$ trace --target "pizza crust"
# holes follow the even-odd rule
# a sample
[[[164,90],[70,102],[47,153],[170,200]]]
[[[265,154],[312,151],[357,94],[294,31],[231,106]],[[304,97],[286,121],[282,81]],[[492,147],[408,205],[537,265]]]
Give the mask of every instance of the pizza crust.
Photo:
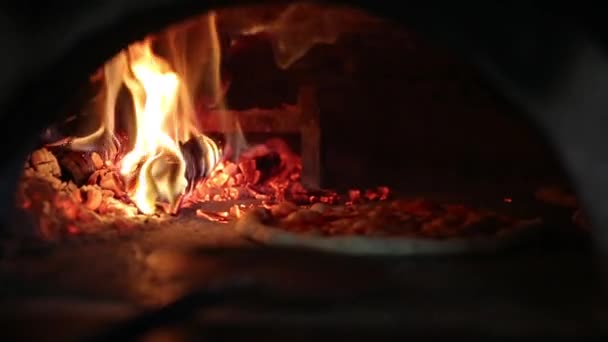
[[[309,233],[295,233],[264,224],[262,220],[263,214],[260,210],[254,210],[245,214],[235,222],[234,228],[238,233],[247,238],[266,245],[281,247],[298,247],[352,255],[389,256],[407,256],[491,253],[506,249],[527,241],[539,235],[542,230],[541,218],[521,221],[501,233],[491,237],[478,237],[434,239],[428,238],[364,236],[326,236]]]

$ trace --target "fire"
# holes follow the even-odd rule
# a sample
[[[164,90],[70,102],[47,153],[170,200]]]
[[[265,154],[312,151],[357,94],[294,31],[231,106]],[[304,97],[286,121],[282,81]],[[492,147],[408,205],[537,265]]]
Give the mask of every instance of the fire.
[[[233,111],[227,110],[223,98],[230,82],[223,82],[220,65],[222,57],[216,13],[210,12],[200,17],[180,24],[131,44],[106,63],[92,78],[96,85],[101,81],[103,86],[93,102],[96,106],[92,111],[100,122],[94,131],[84,136],[64,138],[45,147],[60,149],[66,146],[72,151],[95,153],[102,162],[93,175],[83,172],[73,179],[81,186],[86,179],[93,188],[85,189],[85,193],[91,193],[84,202],[89,209],[101,211],[102,194],[93,187],[112,191],[112,198],[144,214],[154,214],[158,207],[171,214],[194,202],[249,196],[258,199],[281,197],[287,192],[300,199],[309,198],[301,185],[296,186],[301,168],[299,159],[283,152],[285,148],[266,148],[258,151],[247,144],[238,120]],[[280,15],[269,23],[255,16],[248,19],[247,12],[223,12],[223,25],[237,17],[237,29],[222,31],[232,39],[260,31],[268,32],[279,55],[277,61],[284,69],[303,56],[314,44],[334,42],[342,31],[327,9],[306,5],[292,5],[282,10]],[[220,149],[212,139],[204,135],[199,114],[209,114],[218,124],[219,132],[224,134],[224,151]],[[131,100],[127,107],[119,94],[127,90]],[[132,115],[133,120],[118,120],[117,115]],[[234,214],[239,217],[241,208],[236,207]],[[329,197],[322,195],[319,200],[327,201]],[[317,12],[326,14],[317,17]]]
[[[47,239],[94,233],[110,228],[123,232],[149,223],[162,224],[180,219],[175,217],[144,217],[159,212],[175,214],[182,207],[202,219],[219,223],[229,223],[256,208],[266,208],[272,211],[282,208],[314,207],[325,213],[333,205],[346,208],[389,198],[389,189],[385,187],[364,191],[352,190],[347,194],[328,189],[309,189],[302,180],[302,158],[287,141],[273,136],[273,129],[265,129],[266,141],[250,146],[245,139],[241,126],[250,133],[259,133],[256,123],[263,122],[267,115],[260,116],[257,108],[241,111],[229,110],[224,98],[237,75],[230,67],[247,45],[238,43],[248,35],[262,33],[261,38],[270,40],[278,67],[287,69],[318,43],[333,43],[344,32],[365,26],[367,22],[345,12],[336,12],[310,4],[292,4],[258,12],[244,8],[230,8],[208,13],[152,34],[140,41],[132,43],[109,60],[92,76],[90,86],[98,91],[80,113],[50,127],[41,135],[41,146],[31,153],[24,166],[23,177],[16,195],[19,206],[34,214],[41,236]],[[298,126],[306,108],[295,105],[286,105],[267,112],[283,120],[294,120],[287,130],[275,132],[304,134]],[[221,150],[212,138],[220,134],[224,137]],[[224,43],[226,51],[228,63],[221,64]],[[208,207],[203,202],[217,202]]]
[[[70,147],[77,150],[88,150],[116,141],[114,116],[119,90],[124,86],[129,91],[133,104],[133,115],[135,119],[135,132],[130,138],[134,143],[118,162],[120,173],[126,180],[128,196],[143,214],[154,214],[158,205],[162,205],[166,212],[177,213],[183,195],[194,180],[186,178],[187,165],[181,145],[192,139],[205,151],[202,157],[205,172],[210,172],[220,160],[220,150],[213,140],[203,135],[194,108],[192,90],[197,89],[201,82],[209,85],[207,91],[213,95],[215,101],[222,107],[220,91],[219,65],[221,56],[214,13],[210,13],[203,18],[207,25],[202,25],[201,38],[208,50],[206,63],[202,63],[207,69],[184,65],[183,60],[188,47],[176,42],[178,28],[168,32],[166,36],[173,40],[168,45],[172,47],[167,60],[155,53],[152,38],[134,43],[117,55],[104,66],[105,99],[100,128],[91,135],[73,140]],[[195,72],[207,79],[193,81]],[[221,117],[226,122],[231,118]]]
[[[156,203],[159,198],[165,200],[169,203],[171,211],[175,211],[179,199],[187,187],[187,181],[185,177],[186,164],[177,141],[168,131],[169,123],[174,117],[177,112],[176,107],[180,78],[166,63],[152,52],[149,39],[129,47],[127,51],[131,61],[130,70],[127,69],[123,75],[126,86],[130,91],[134,102],[136,123],[137,127],[135,144],[132,150],[122,158],[120,171],[123,176],[128,177],[136,173],[137,179],[135,189],[130,195],[140,211],[146,214],[155,213]],[[133,75],[129,75],[131,70]]]
[[[223,98],[225,91],[220,68],[222,54],[217,24],[217,14],[212,11],[196,19],[171,28],[130,45],[107,62],[94,78],[103,81],[103,88],[96,101],[100,106],[93,111],[98,115],[99,127],[87,136],[68,139],[69,148],[76,151],[101,151],[108,161],[113,161],[119,168],[129,198],[142,214],[154,214],[159,206],[169,213],[177,212],[187,192],[194,192],[199,178],[210,177],[222,158],[237,161],[247,147],[239,122],[226,107]],[[275,45],[290,48],[280,49],[281,57],[277,61],[284,68],[298,59],[312,46],[319,42],[332,43],[340,33],[333,25],[334,19],[328,20],[328,10],[307,5],[287,6],[272,23],[241,22],[239,31],[244,35],[260,30],[269,32],[274,38]],[[221,151],[213,140],[202,134],[203,130],[197,117],[194,98],[205,98],[208,108],[214,108],[225,136],[225,150]],[[135,126],[126,133],[127,141],[118,139],[119,123],[116,119],[117,112],[128,112],[118,98],[123,88],[129,91],[133,106],[132,110]],[[196,153],[184,155],[184,148],[197,149]],[[301,13],[308,13],[307,20],[301,20]],[[246,20],[246,11],[236,16]],[[327,14],[321,17],[310,14],[317,12]],[[55,146],[66,143],[60,140]]]

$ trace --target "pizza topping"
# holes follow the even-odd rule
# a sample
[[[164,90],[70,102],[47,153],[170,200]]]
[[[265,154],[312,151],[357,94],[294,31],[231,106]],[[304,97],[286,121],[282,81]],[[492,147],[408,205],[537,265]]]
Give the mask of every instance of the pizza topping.
[[[327,204],[321,203],[313,203],[315,204],[311,205],[310,210],[323,214],[325,214],[329,212],[330,208]]]
[[[322,214],[312,210],[308,209],[302,209],[293,212],[288,215],[283,221],[283,223],[288,224],[315,224],[322,223],[323,219]]]
[[[462,205],[444,205],[424,199],[401,199],[389,201],[371,202],[364,202],[359,198],[357,203],[353,203],[352,199],[345,205],[330,205],[319,202],[309,206],[297,206],[291,202],[283,202],[270,207],[261,218],[265,223],[290,231],[322,235],[346,235],[402,236],[432,238],[447,238],[499,234],[501,229],[513,225],[514,220],[497,214],[493,212],[473,209]]]
[[[282,218],[287,216],[298,209],[298,207],[293,203],[288,201],[284,201],[271,207],[270,209],[271,213],[274,217]]]

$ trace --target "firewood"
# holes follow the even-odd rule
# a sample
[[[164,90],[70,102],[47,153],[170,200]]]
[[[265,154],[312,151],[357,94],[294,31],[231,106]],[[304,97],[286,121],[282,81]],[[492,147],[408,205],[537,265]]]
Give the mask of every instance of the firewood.
[[[271,178],[279,173],[282,161],[281,156],[276,151],[272,151],[264,155],[259,156],[255,158],[255,166],[256,170],[260,172],[259,178],[253,183],[257,183]]]
[[[68,151],[63,153],[60,159],[60,163],[61,167],[65,170],[68,176],[71,177],[76,185],[83,185],[96,169],[96,168],[90,156],[90,154],[81,152],[72,151]]]
[[[238,164],[239,169],[240,169],[245,181],[249,183],[255,184],[256,183],[252,181],[256,178],[256,164],[255,160],[251,159],[249,160],[245,160]]]
[[[90,185],[99,184],[102,178],[105,174],[109,172],[109,170],[107,169],[103,169],[95,171],[89,178],[88,181],[89,186]]]
[[[189,184],[193,185],[200,179],[208,176],[216,165],[208,165],[209,161],[208,156],[214,154],[212,146],[209,145],[209,139],[201,135],[199,136],[195,136],[182,144],[180,144],[180,148],[186,163],[186,178]]]
[[[244,182],[244,175],[240,173],[234,176],[234,181],[235,185],[242,185]]]
[[[117,178],[115,174],[111,172],[108,172],[101,177],[99,184],[100,187],[104,189],[111,190],[115,192],[119,192],[121,191],[120,182]]]
[[[37,172],[44,174],[49,174],[57,177],[61,177],[61,170],[59,164],[55,155],[45,148],[33,151],[30,157],[30,163]]]

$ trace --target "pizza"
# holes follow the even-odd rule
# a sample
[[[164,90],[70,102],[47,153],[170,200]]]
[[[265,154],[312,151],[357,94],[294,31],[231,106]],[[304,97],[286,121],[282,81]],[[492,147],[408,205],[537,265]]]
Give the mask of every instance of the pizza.
[[[519,219],[488,210],[476,209],[460,205],[446,205],[423,199],[401,199],[395,200],[358,204],[340,205],[329,205],[321,203],[299,206],[289,202],[285,202],[264,208],[257,208],[246,213],[235,222],[234,227],[236,231],[247,238],[263,244],[274,246],[311,248],[324,251],[358,255],[431,255],[476,253],[497,251],[528,240],[539,233],[543,226],[540,218],[525,220]]]

